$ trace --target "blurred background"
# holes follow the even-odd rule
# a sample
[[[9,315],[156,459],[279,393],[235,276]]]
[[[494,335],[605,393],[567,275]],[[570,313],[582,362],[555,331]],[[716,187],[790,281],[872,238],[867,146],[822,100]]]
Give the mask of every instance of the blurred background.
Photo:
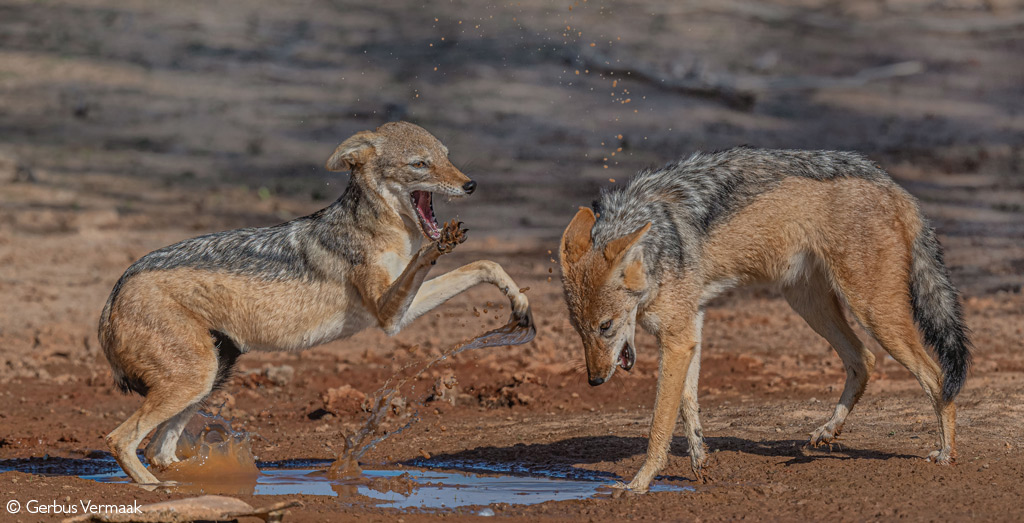
[[[94,321],[113,282],[133,260],[155,248],[207,231],[272,224],[325,207],[342,192],[348,177],[321,167],[336,145],[353,133],[401,118],[422,125],[449,145],[453,161],[481,184],[472,198],[438,205],[439,220],[458,216],[469,224],[472,240],[463,251],[467,258],[493,256],[551,286],[552,307],[558,307],[557,281],[546,282],[557,239],[578,205],[588,205],[601,187],[623,182],[640,168],[659,165],[694,151],[738,146],[853,149],[872,157],[922,202],[947,248],[955,279],[970,295],[1020,294],[1024,254],[1024,3],[1007,0],[901,0],[511,1],[288,1],[4,0],[0,5],[0,360],[0,376],[37,376],[42,365],[25,355],[40,347],[78,347],[95,353]]]

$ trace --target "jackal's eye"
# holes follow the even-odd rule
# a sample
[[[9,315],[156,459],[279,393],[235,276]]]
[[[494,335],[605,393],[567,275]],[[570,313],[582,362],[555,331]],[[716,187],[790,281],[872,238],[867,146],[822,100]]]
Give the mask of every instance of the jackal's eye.
[[[607,334],[612,324],[612,320],[610,319],[609,319],[600,324],[599,327],[602,334]]]
[[[410,165],[415,168],[420,169],[420,168],[424,168],[427,166],[427,162],[421,160],[411,163]]]

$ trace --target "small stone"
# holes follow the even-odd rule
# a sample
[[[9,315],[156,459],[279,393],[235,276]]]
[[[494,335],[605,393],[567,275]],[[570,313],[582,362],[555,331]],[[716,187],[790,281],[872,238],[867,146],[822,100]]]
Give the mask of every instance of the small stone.
[[[493,509],[489,508],[482,508],[478,513],[479,516],[486,517],[491,517],[495,516],[495,513]]]
[[[329,389],[320,395],[324,405],[324,410],[335,415],[353,414],[361,411],[363,402],[366,398],[365,394],[360,391],[353,388],[349,385],[342,385],[344,386]]]
[[[285,386],[293,380],[295,373],[295,369],[289,365],[269,366],[265,371],[266,376],[274,385],[281,386]]]

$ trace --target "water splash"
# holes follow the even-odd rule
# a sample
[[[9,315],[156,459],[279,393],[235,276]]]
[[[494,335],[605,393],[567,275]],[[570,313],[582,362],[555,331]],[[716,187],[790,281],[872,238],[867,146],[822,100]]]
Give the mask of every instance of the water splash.
[[[168,481],[185,481],[196,484],[221,484],[235,483],[245,486],[254,486],[260,473],[253,454],[251,435],[246,432],[233,430],[229,422],[218,415],[200,412],[189,423],[178,440],[176,451],[179,461],[158,472],[161,480]]]
[[[443,351],[440,355],[421,366],[416,372],[396,380],[396,378],[415,365],[411,363],[400,369],[373,395],[370,401],[369,415],[361,428],[353,434],[345,436],[343,450],[327,472],[328,479],[338,479],[356,477],[362,473],[357,461],[367,452],[379,443],[396,434],[401,433],[419,420],[418,412],[413,412],[408,422],[395,430],[373,437],[390,416],[400,416],[408,402],[399,393],[405,385],[442,361],[468,350],[492,347],[524,344],[532,340],[537,333],[531,316],[528,322],[523,323],[513,318],[506,325],[484,333],[470,340]],[[424,404],[422,399],[417,404]]]

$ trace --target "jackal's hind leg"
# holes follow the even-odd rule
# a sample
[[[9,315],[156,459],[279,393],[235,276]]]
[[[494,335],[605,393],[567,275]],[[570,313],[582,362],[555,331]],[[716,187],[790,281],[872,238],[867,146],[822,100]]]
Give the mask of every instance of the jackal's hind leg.
[[[814,270],[803,279],[783,289],[783,293],[790,305],[808,324],[814,331],[827,340],[843,361],[847,376],[842,394],[829,420],[810,434],[809,446],[816,447],[825,445],[830,448],[841,432],[846,419],[863,393],[874,365],[874,356],[863,344],[850,327],[844,315],[838,298],[820,270]]]
[[[906,289],[908,285],[905,271],[881,271],[868,278],[851,278],[847,281],[839,282],[843,287],[851,310],[887,352],[914,375],[931,401],[938,420],[939,436],[939,449],[929,456],[929,460],[943,465],[955,462],[955,425],[956,409],[954,403],[944,401],[942,397],[942,372],[939,366],[929,355],[922,343],[921,337],[914,320],[911,303],[905,292],[884,292],[893,289]],[[893,255],[890,266],[899,267],[899,259]]]
[[[149,432],[162,425],[164,430],[157,434],[153,456],[167,461],[169,452],[173,457],[173,447],[169,444],[171,433],[181,434],[177,422],[187,421],[185,414],[211,392],[217,372],[218,362],[208,331],[185,325],[167,332],[152,335],[149,340],[136,340],[160,349],[149,354],[153,359],[151,365],[159,371],[153,373],[146,383],[148,389],[145,399],[139,409],[106,437],[106,441],[118,463],[135,482],[142,484],[154,484],[159,482],[150,471],[143,467],[136,453],[138,446]]]
[[[929,356],[922,345],[910,311],[909,304],[904,304],[906,309],[895,314],[875,315],[868,320],[868,326],[884,349],[915,376],[931,401],[938,421],[939,435],[939,449],[929,455],[928,460],[940,464],[952,464],[956,459],[955,441],[955,426],[956,410],[954,402],[945,402],[942,398],[942,374],[938,365]]]
[[[178,441],[185,427],[200,407],[201,401],[186,408],[181,412],[158,426],[144,452],[145,456],[151,465],[161,469],[179,461],[176,453]]]

